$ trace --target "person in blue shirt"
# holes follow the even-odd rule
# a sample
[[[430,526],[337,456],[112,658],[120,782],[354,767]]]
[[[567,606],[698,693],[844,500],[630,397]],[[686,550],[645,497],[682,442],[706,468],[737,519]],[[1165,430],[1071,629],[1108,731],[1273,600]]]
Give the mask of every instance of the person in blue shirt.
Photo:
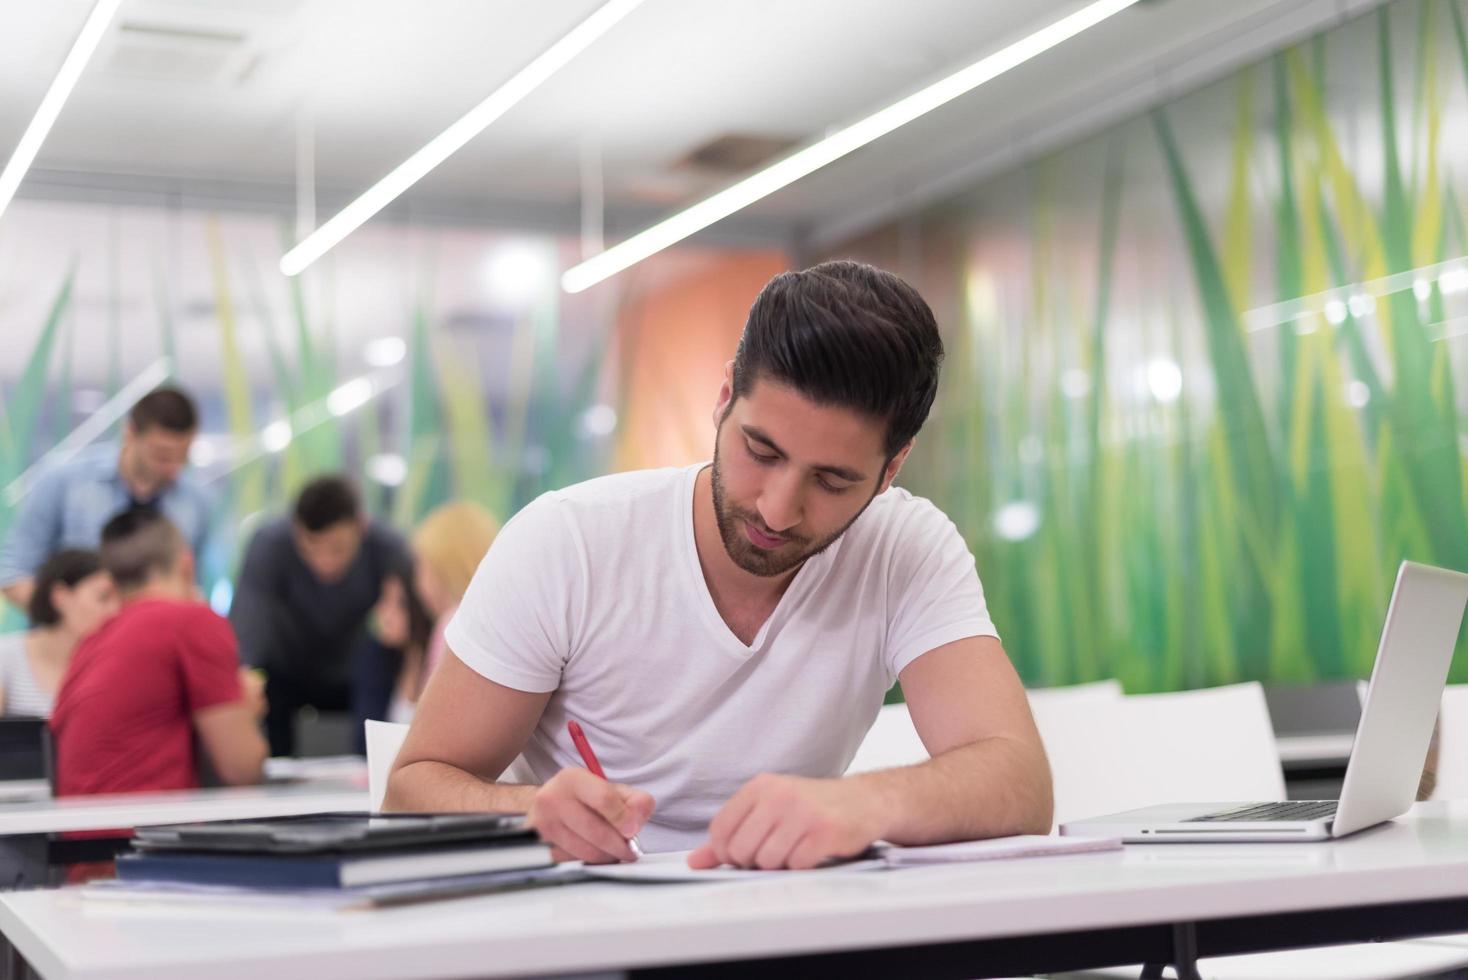
[[[21,609],[27,607],[36,569],[52,554],[64,548],[97,549],[103,526],[116,514],[132,508],[153,509],[169,519],[182,533],[197,557],[203,551],[212,504],[207,492],[184,473],[199,416],[191,397],[176,387],[160,387],[135,403],[126,421],[120,446],[99,446],[43,473],[23,498],[0,551],[0,591]]]

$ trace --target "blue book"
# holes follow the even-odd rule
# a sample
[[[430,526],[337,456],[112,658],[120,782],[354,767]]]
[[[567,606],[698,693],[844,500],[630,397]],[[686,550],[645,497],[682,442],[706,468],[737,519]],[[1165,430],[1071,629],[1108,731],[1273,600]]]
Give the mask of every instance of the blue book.
[[[554,864],[549,846],[537,843],[510,845],[422,848],[370,852],[311,854],[266,854],[153,851],[120,856],[116,863],[118,878],[125,881],[171,882],[265,888],[340,888],[548,867]]]

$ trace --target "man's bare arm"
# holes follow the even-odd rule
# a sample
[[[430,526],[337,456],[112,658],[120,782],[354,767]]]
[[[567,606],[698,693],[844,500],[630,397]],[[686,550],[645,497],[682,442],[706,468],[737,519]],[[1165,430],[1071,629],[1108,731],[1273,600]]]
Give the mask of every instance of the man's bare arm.
[[[522,750],[539,721],[551,694],[518,691],[493,682],[467,667],[451,652],[441,661],[419,703],[412,726],[391,772],[383,809],[393,811],[479,810],[526,813],[528,823],[554,848],[558,859],[573,857],[593,863],[635,859],[626,840],[636,834],[653,811],[655,801],[645,792],[601,779],[581,767],[565,768],[540,786],[514,785],[495,781]]]
[[[471,669],[450,652],[442,658],[419,702],[410,731],[393,766],[383,807],[385,811],[427,812],[465,810],[476,811],[526,812],[529,808],[537,787],[505,784],[495,782],[524,747],[539,720],[551,694],[518,691],[490,681]]]
[[[263,766],[268,753],[268,746],[258,727],[258,715],[251,704],[243,700],[214,705],[196,712],[193,717],[194,727],[215,774],[227,785],[246,785],[260,782],[263,777]]]
[[[689,856],[691,867],[712,867],[722,863],[759,868],[810,868],[830,858],[854,856],[879,838],[907,845],[1050,831],[1053,806],[1049,766],[1024,691],[997,638],[981,637],[961,640],[930,651],[905,668],[900,678],[917,729],[932,757],[925,763],[842,778],[818,779],[766,773],[750,780],[725,804],[710,824],[708,841]]]
[[[886,813],[884,838],[896,843],[917,844],[1028,833],[1045,834],[1052,828],[1053,796],[1048,762],[1022,685],[997,637],[975,637],[942,646],[915,660],[902,673],[900,680],[915,725],[932,758],[926,763],[851,777],[879,800]]]

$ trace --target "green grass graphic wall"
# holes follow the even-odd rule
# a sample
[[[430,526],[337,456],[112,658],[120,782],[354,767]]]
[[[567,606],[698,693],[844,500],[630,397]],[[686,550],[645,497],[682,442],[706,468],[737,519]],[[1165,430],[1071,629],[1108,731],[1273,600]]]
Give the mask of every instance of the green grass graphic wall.
[[[890,264],[919,283],[948,329],[949,354],[939,403],[903,478],[945,508],[974,546],[995,620],[1028,684],[1060,684],[1118,675],[1130,691],[1167,690],[1258,678],[1285,682],[1367,675],[1398,562],[1407,558],[1468,570],[1464,389],[1468,378],[1468,7],[1462,0],[1402,0],[833,252]],[[1468,682],[1462,646],[1452,678]]]

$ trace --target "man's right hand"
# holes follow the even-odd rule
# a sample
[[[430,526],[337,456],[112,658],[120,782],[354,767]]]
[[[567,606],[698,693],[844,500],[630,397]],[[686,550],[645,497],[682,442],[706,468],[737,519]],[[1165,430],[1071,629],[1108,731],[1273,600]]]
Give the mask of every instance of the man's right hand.
[[[592,863],[611,863],[636,860],[626,840],[637,834],[655,809],[655,802],[650,794],[632,787],[606,781],[583,768],[567,768],[560,771],[537,790],[526,816],[527,823],[536,830],[544,841],[552,845],[557,861],[572,858]]]
[[[238,669],[242,693],[242,699],[256,720],[263,719],[268,711],[268,704],[265,694],[266,679],[263,670],[243,666]]]

